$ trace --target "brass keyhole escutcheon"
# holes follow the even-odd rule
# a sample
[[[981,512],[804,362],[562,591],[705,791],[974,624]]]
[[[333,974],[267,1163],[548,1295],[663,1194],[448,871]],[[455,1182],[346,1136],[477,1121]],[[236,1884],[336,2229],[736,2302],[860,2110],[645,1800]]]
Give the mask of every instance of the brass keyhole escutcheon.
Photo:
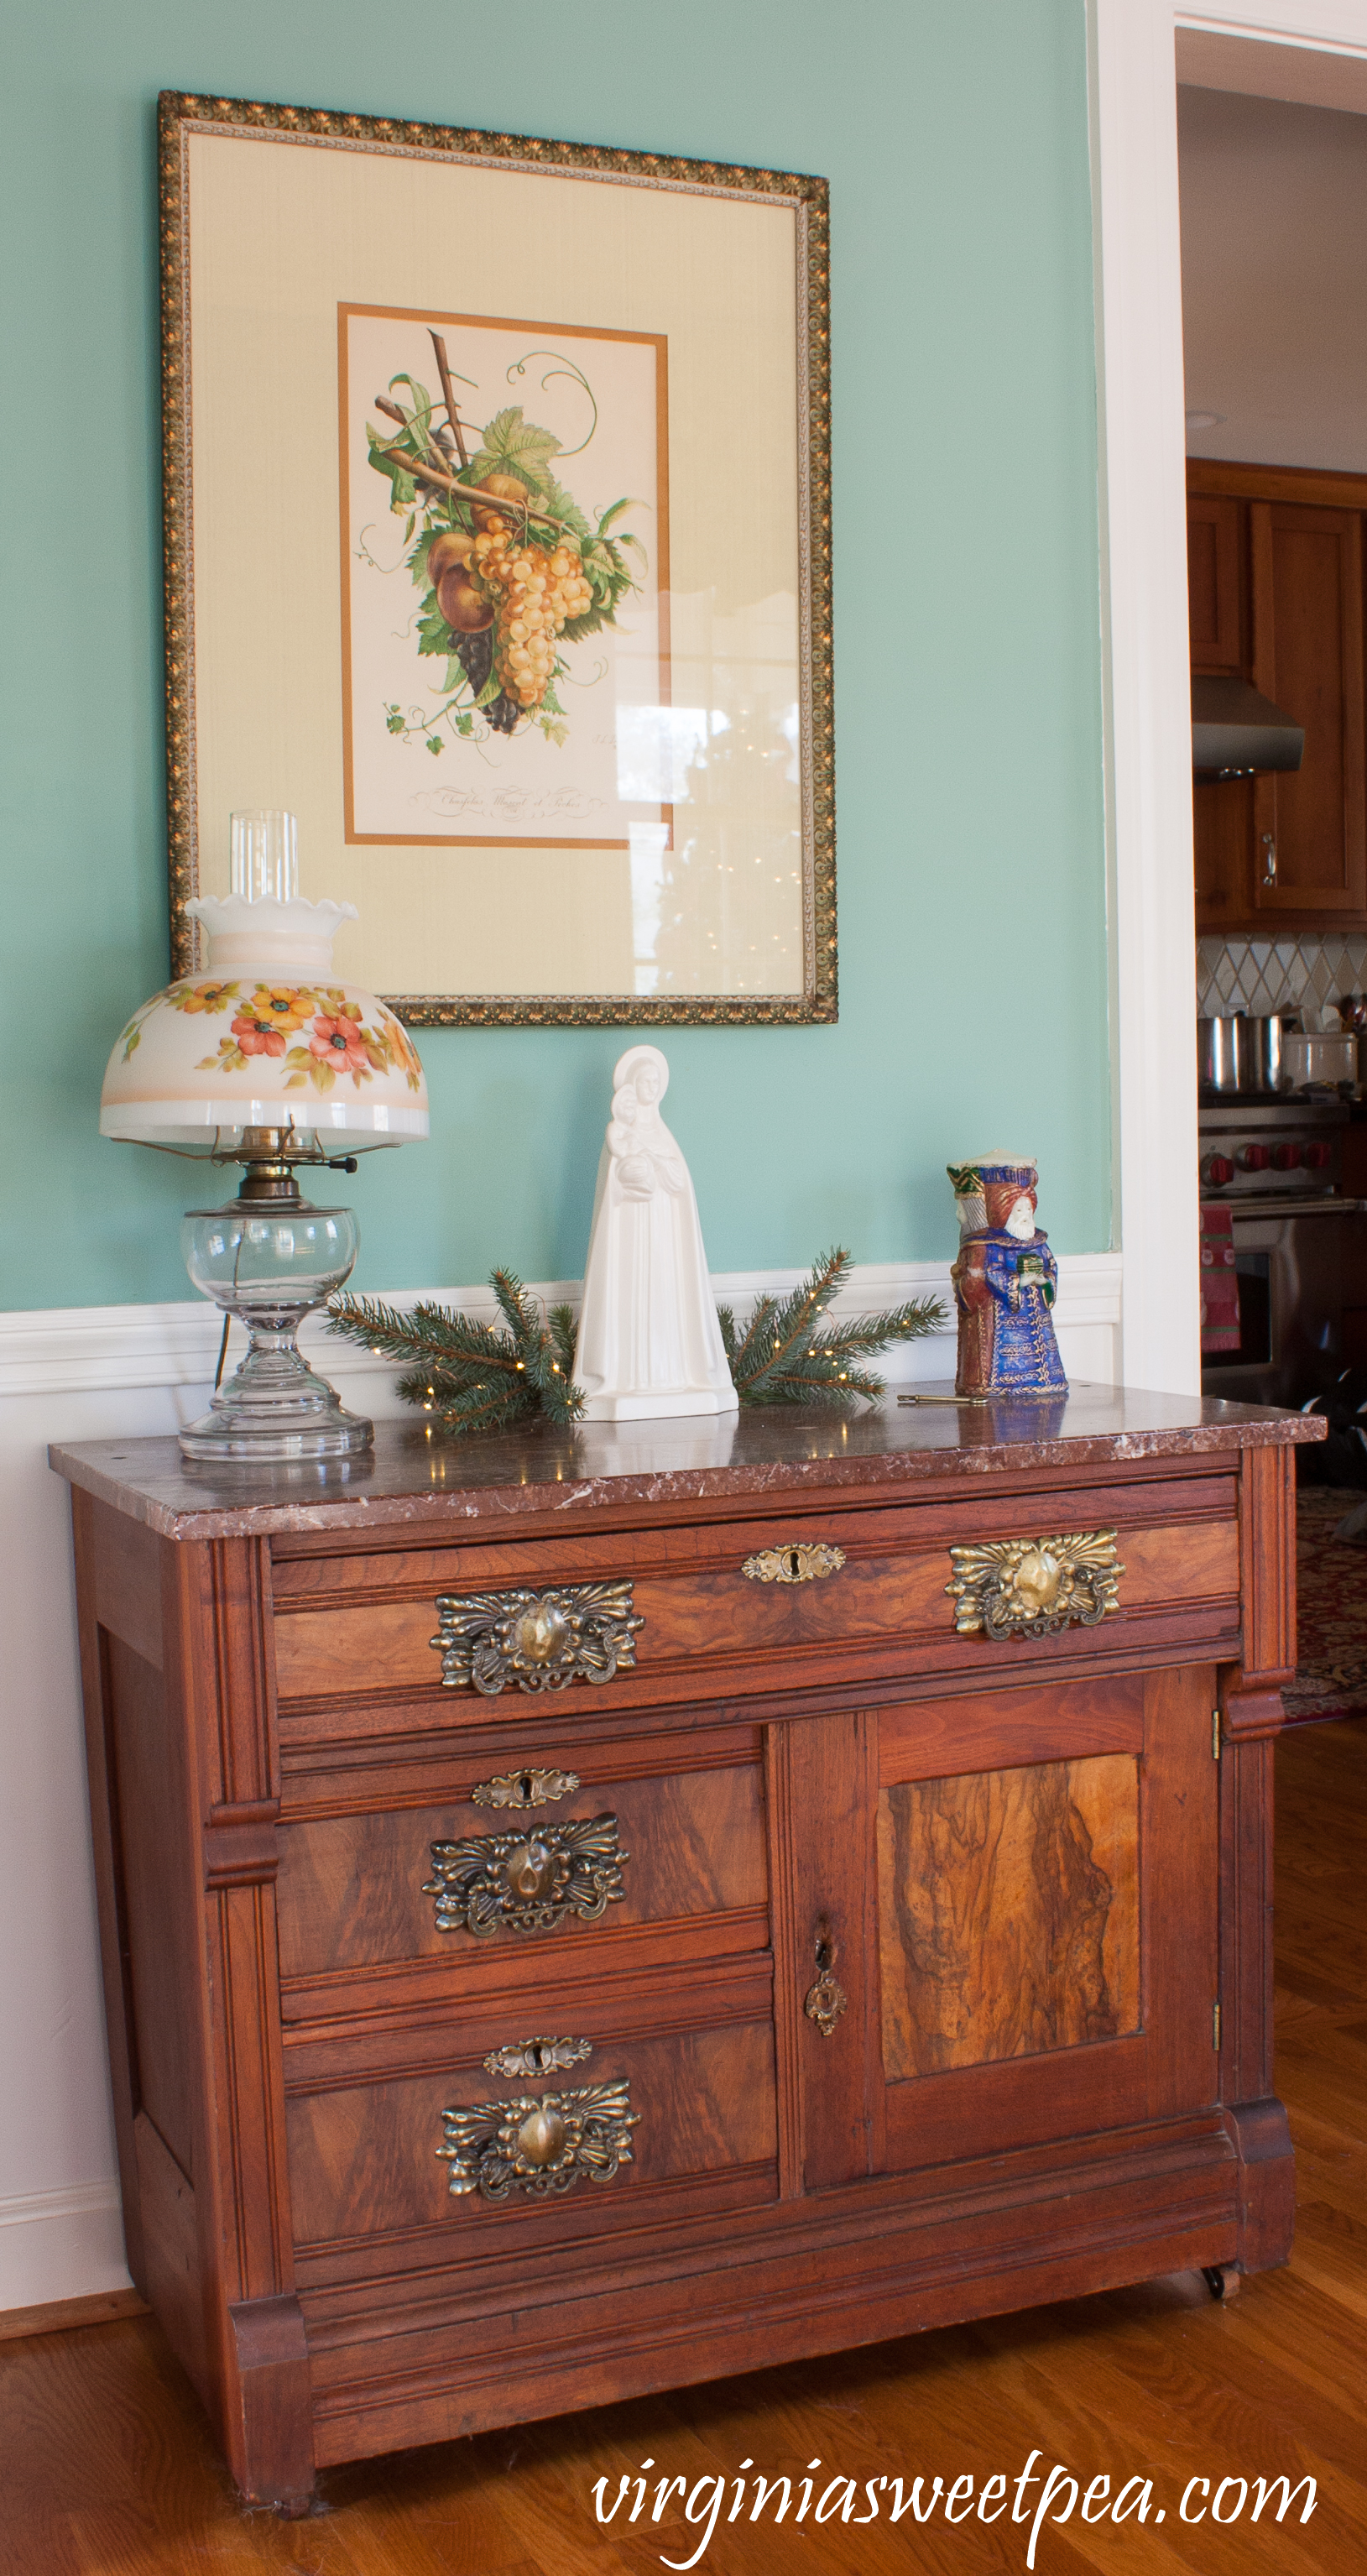
[[[816,2025],[824,2039],[833,2038],[837,2023],[848,2007],[848,1998],[833,1973],[837,1950],[828,1918],[823,1914],[816,1919],[814,1952],[817,1977],[804,1999],[804,2014]]]
[[[562,2152],[566,2137],[566,2122],[559,2113],[543,2104],[529,2114],[518,2129],[516,2143],[517,2157],[521,2163],[539,2169],[552,2165]]]
[[[505,1880],[512,1893],[523,1901],[532,1901],[544,1895],[551,1885],[555,1870],[555,1855],[539,1837],[533,1836],[516,1845],[508,1855],[504,1865]]]
[[[746,1558],[739,1569],[744,1578],[767,1584],[796,1585],[826,1578],[839,1572],[846,1563],[844,1550],[832,1544],[817,1542],[789,1543],[760,1551]]]
[[[475,1784],[469,1795],[474,1805],[518,1810],[558,1803],[581,1786],[578,1774],[552,1767],[525,1767],[517,1771],[501,1774]]]

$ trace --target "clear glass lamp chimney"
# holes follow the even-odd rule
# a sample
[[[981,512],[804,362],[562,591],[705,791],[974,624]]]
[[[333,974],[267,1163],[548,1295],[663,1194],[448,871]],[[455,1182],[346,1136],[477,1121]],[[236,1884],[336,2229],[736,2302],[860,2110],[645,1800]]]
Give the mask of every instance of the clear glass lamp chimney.
[[[297,818],[289,812],[263,809],[237,811],[230,816],[230,892],[250,903],[269,898],[281,902],[295,900],[299,895]]]

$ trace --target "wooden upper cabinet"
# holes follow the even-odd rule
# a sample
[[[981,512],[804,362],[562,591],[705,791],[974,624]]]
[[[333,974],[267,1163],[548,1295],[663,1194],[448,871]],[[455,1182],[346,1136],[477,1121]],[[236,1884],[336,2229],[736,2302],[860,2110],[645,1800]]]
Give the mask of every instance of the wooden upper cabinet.
[[[1243,676],[1305,728],[1305,753],[1299,772],[1197,784],[1194,794],[1197,924],[1201,931],[1251,931],[1275,919],[1284,929],[1367,926],[1367,727],[1364,696],[1363,549],[1367,478],[1202,463],[1189,466],[1189,597],[1192,672]]]
[[[1239,676],[1244,659],[1241,638],[1241,546],[1240,505],[1233,497],[1191,495],[1188,504],[1189,601],[1191,662],[1194,673]]]
[[[1367,907],[1367,746],[1364,742],[1362,564],[1362,515],[1357,512],[1253,502],[1249,506],[1254,622],[1254,684],[1305,726],[1305,751],[1299,772],[1261,775],[1254,781],[1254,905],[1260,915],[1306,911],[1360,915]]]

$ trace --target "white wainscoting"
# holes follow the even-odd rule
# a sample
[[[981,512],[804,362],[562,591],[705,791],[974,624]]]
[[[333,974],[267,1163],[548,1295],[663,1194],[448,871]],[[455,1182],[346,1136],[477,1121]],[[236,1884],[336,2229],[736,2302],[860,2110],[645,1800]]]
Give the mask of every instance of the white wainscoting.
[[[48,1443],[171,1432],[206,1406],[220,1337],[215,1312],[200,1301],[160,1306],[37,1311],[0,1316],[0,1544],[6,1579],[0,1691],[0,1954],[4,1962],[0,2110],[0,2308],[34,2305],[126,2286],[108,2089],[85,1788],[67,1492],[45,1463]],[[1108,1254],[1063,1259],[1057,1317],[1064,1362],[1074,1380],[1116,1381],[1121,1313],[1121,1257]],[[306,1340],[354,1407],[381,1416],[400,1413],[391,1370],[360,1350],[314,1331]],[[847,1312],[883,1308],[931,1290],[949,1296],[943,1263],[859,1268],[842,1302]],[[952,1331],[890,1356],[884,1374],[897,1383],[952,1375]],[[795,1286],[798,1272],[717,1276],[717,1296],[744,1305],[759,1289]],[[420,1292],[492,1315],[488,1289],[411,1291],[393,1302],[411,1304]],[[579,1282],[537,1285],[537,1296],[577,1296]]]

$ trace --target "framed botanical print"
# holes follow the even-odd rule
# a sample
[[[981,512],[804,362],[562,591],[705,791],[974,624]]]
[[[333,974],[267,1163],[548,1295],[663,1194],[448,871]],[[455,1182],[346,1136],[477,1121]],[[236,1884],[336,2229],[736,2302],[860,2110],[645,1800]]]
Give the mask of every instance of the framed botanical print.
[[[416,1024],[802,1022],[836,1017],[826,187],[820,179],[323,112],[168,94],[161,102],[168,749],[174,966],[196,963],[187,897],[227,890],[229,812],[272,805],[298,814],[304,890],[355,902],[361,921],[339,934],[338,955]]]

